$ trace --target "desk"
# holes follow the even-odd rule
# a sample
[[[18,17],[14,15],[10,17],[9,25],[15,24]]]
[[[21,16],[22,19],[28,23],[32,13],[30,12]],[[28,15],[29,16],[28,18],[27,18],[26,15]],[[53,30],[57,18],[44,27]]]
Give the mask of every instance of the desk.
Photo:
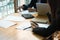
[[[15,29],[13,30],[8,31],[10,30],[6,30],[2,31],[1,29],[0,34],[0,40],[40,40],[41,39],[42,40],[43,38],[39,36],[35,35],[30,31],[17,30]]]
[[[20,25],[22,22],[20,22],[12,21],[17,23],[17,25],[15,25],[5,29],[6,28],[0,28],[0,40],[42,40],[44,38],[39,36],[35,34],[34,35],[31,31],[21,30],[17,30],[16,27]],[[18,13],[13,14],[16,16],[18,16]],[[24,21],[30,21],[30,19],[28,20],[28,19]]]
[[[42,40],[44,38],[42,37],[32,33],[31,31],[21,30],[17,30],[16,27],[20,25],[22,22],[20,22],[12,21],[17,23],[17,25],[15,25],[5,29],[6,28],[0,28],[0,40]],[[16,13],[12,15],[16,16],[20,16],[19,15],[18,13]],[[28,20],[24,20],[27,21],[32,21],[30,19],[26,19]],[[35,14],[34,13],[34,15],[35,15]]]
[[[41,39],[42,40],[43,38],[37,35],[35,35],[30,31],[28,31],[24,30],[26,31],[22,30],[18,30],[14,28],[17,27],[19,24],[19,22],[17,22],[17,25],[10,27],[6,29],[2,28],[0,28],[0,40],[40,40]]]

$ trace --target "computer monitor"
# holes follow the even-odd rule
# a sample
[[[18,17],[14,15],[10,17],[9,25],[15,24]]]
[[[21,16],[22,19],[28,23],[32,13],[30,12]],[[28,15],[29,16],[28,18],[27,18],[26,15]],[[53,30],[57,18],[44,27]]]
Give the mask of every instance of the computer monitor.
[[[45,15],[49,12],[50,8],[48,4],[46,3],[36,3],[37,11],[38,12],[38,16],[41,15]]]

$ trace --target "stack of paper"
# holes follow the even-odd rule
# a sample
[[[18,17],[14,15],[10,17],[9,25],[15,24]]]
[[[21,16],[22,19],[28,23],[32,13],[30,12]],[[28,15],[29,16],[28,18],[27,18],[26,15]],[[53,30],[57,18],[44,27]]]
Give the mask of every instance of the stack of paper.
[[[15,22],[4,20],[0,20],[0,27],[5,28],[7,28],[12,26],[16,24]]]
[[[40,26],[38,27],[47,28],[49,27],[49,24],[48,24],[36,23]]]
[[[16,28],[22,30],[23,30],[27,28],[29,29],[30,26],[31,28],[31,23],[27,21],[26,21],[22,23]]]
[[[22,14],[34,14],[38,12],[30,12],[27,10],[20,12]]]
[[[8,16],[5,18],[3,19],[6,20],[17,21],[24,21],[26,19],[24,17],[20,16],[8,15],[10,16]]]

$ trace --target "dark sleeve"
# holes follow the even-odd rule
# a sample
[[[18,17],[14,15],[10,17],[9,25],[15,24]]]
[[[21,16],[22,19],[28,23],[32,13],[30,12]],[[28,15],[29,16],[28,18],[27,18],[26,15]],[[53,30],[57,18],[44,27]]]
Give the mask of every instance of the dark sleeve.
[[[34,27],[32,31],[34,31],[32,32],[41,36],[44,36],[45,38],[46,34],[46,28],[36,27],[35,29]]]
[[[57,23],[58,29],[60,29],[60,7],[59,3],[60,5],[60,0],[57,0],[57,5],[56,14],[55,12]]]
[[[31,0],[30,4],[26,5],[24,3],[23,8],[24,6],[23,10],[27,10],[27,9],[32,7],[36,8],[36,4],[37,0]]]
[[[51,24],[51,15],[48,11],[47,16],[49,21]]]
[[[25,5],[24,3],[23,7],[25,7],[21,9],[26,10],[28,9],[28,5]]]
[[[47,3],[47,0],[41,0],[41,3]]]
[[[28,7],[32,7],[36,8],[36,4],[37,0],[31,0],[30,4],[28,4]]]
[[[56,15],[55,14],[55,13],[57,9],[57,0],[48,0],[48,2],[50,6],[51,10],[51,14],[54,19]]]

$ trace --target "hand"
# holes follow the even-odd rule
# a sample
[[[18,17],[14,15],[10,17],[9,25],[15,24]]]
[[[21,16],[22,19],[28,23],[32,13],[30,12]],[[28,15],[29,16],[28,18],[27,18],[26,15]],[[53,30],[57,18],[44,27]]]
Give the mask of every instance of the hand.
[[[29,13],[30,12],[32,12],[36,11],[36,9],[28,8]]]
[[[31,27],[34,28],[39,27],[37,23],[32,21],[31,22]]]
[[[20,6],[20,7],[17,8],[19,9],[24,8],[24,6]]]
[[[21,11],[22,8],[23,10],[24,6],[21,6],[16,9],[20,11]]]

